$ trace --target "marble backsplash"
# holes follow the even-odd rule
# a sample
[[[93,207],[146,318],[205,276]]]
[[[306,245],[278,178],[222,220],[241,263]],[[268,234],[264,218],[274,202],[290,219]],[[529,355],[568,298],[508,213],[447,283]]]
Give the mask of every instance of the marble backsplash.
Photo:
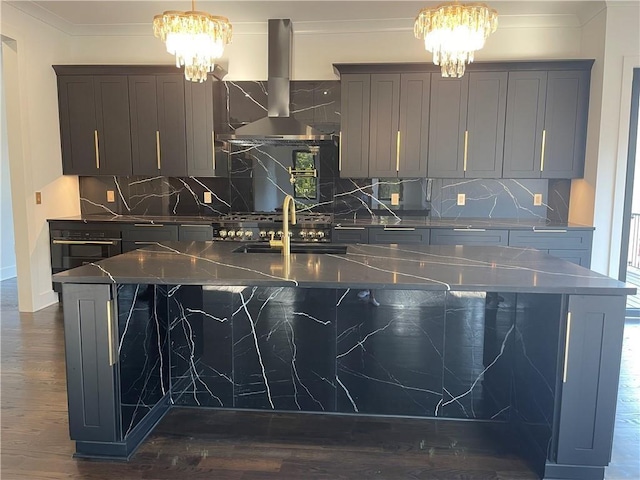
[[[337,140],[323,143],[313,157],[318,178],[306,183],[307,198],[296,198],[297,209],[364,218],[369,215],[429,215],[436,218],[482,218],[567,221],[571,180],[454,179],[396,178],[349,179],[339,177]],[[230,212],[253,211],[272,211],[280,207],[286,194],[296,195],[287,168],[294,166],[294,153],[307,148],[263,145],[251,147],[216,148],[216,161],[226,163],[228,175],[224,177],[80,177],[81,210],[83,214],[134,215],[216,216]],[[295,118],[327,134],[337,134],[340,128],[340,81],[293,81],[291,87],[291,110]],[[266,82],[221,82],[215,94],[216,105],[225,104],[226,108],[216,109],[215,127],[217,132],[228,132],[265,116],[267,103]],[[533,195],[542,193],[543,203],[539,206],[533,206]],[[465,206],[457,206],[457,195],[466,194]],[[107,202],[107,191],[114,191],[114,202]],[[398,205],[391,205],[391,193],[398,195]],[[211,203],[204,203],[206,191],[211,194]]]

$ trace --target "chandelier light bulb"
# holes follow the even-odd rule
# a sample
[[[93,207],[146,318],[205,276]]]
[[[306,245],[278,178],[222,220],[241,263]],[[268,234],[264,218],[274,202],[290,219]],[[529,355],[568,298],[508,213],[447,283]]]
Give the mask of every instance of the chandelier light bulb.
[[[424,40],[425,49],[433,53],[433,63],[441,66],[442,77],[463,77],[465,70],[466,64],[473,62],[475,52],[483,48],[487,37],[497,29],[497,11],[482,3],[460,4],[456,3],[450,4],[445,4],[432,8],[426,8],[420,11],[415,21],[414,28],[414,33],[417,38]]]
[[[231,41],[232,33],[232,27],[227,18],[193,10],[188,12],[174,11],[166,11],[162,14],[154,16],[153,25],[154,35],[165,42],[167,52],[175,56],[177,67],[184,66],[185,79],[199,83],[205,81],[208,73],[214,70],[216,60],[222,56],[225,46]],[[191,8],[194,8],[194,1]]]

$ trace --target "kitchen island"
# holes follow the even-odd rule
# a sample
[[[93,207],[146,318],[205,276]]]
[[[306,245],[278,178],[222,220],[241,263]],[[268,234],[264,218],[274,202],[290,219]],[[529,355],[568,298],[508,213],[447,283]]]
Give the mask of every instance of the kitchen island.
[[[54,275],[54,280],[63,284],[70,431],[78,456],[127,459],[169,409],[175,406],[370,415],[394,415],[506,423],[519,435],[525,454],[543,479],[602,479],[611,451],[626,296],[636,291],[619,282],[532,249],[500,247],[349,245],[345,254],[292,254],[288,263],[277,253],[240,253],[235,243],[180,242],[155,245]]]

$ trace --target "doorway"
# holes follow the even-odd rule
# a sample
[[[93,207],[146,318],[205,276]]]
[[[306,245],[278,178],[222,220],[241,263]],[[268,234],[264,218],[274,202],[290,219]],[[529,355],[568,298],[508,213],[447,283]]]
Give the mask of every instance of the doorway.
[[[622,236],[621,257],[619,273],[619,279],[635,286],[640,290],[640,187],[636,186],[633,178],[640,178],[639,142],[640,130],[639,116],[640,112],[640,68],[635,68],[633,71],[630,124],[624,206],[624,216]],[[627,317],[640,317],[640,294],[628,297],[627,304]]]

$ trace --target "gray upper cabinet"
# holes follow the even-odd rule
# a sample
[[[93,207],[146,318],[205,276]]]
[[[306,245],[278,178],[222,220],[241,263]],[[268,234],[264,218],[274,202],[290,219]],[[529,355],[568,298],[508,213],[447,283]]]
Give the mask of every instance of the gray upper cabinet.
[[[541,178],[578,178],[583,176],[586,144],[589,92],[590,86],[590,72],[583,70],[548,72],[547,81],[545,118],[545,147],[541,174]]]
[[[502,176],[505,123],[508,72],[470,72],[469,77],[469,88],[467,109],[466,144],[463,160],[463,169],[465,178],[498,178]]]
[[[398,177],[426,177],[427,173],[430,92],[431,74],[419,73],[401,74],[400,83],[400,103],[399,126],[400,135],[398,139],[399,144],[398,153],[399,158],[398,165]]]
[[[429,139],[429,176],[436,178],[500,178],[502,174],[503,152],[508,72],[471,72],[461,79],[453,79],[434,76],[432,80]]]
[[[464,176],[463,166],[464,156],[464,134],[466,125],[467,109],[467,102],[469,74],[459,79],[445,78],[434,74],[431,83],[430,125],[429,132],[428,163],[428,176],[436,178],[460,178]]]
[[[366,74],[346,74],[341,76],[341,127],[339,161],[340,177],[365,178],[369,176],[368,166],[369,162],[369,129],[370,107],[371,75]]]
[[[398,151],[400,92],[400,74],[376,74],[371,76],[370,123],[369,162],[369,177],[396,177],[398,169]]]
[[[227,163],[221,160],[217,161],[214,140],[214,110],[213,89],[214,81],[201,83],[185,82],[185,105],[187,146],[187,175],[192,176],[207,177],[227,175]]]
[[[585,69],[565,70],[514,72],[509,73],[509,80],[505,137],[505,154],[503,176],[507,178],[580,178],[583,174],[587,127],[590,71]]]
[[[133,175],[187,176],[184,86],[184,77],[179,74],[169,75],[137,75],[129,77],[130,104],[133,156]]]
[[[58,91],[63,173],[75,175],[131,175],[131,156],[129,118],[128,110],[129,100],[126,76],[106,75],[102,76],[84,75],[58,75]]]
[[[431,73],[393,73],[391,74],[346,74],[342,76],[342,118],[341,177],[379,178],[400,177],[426,177],[427,171],[430,83]]]

